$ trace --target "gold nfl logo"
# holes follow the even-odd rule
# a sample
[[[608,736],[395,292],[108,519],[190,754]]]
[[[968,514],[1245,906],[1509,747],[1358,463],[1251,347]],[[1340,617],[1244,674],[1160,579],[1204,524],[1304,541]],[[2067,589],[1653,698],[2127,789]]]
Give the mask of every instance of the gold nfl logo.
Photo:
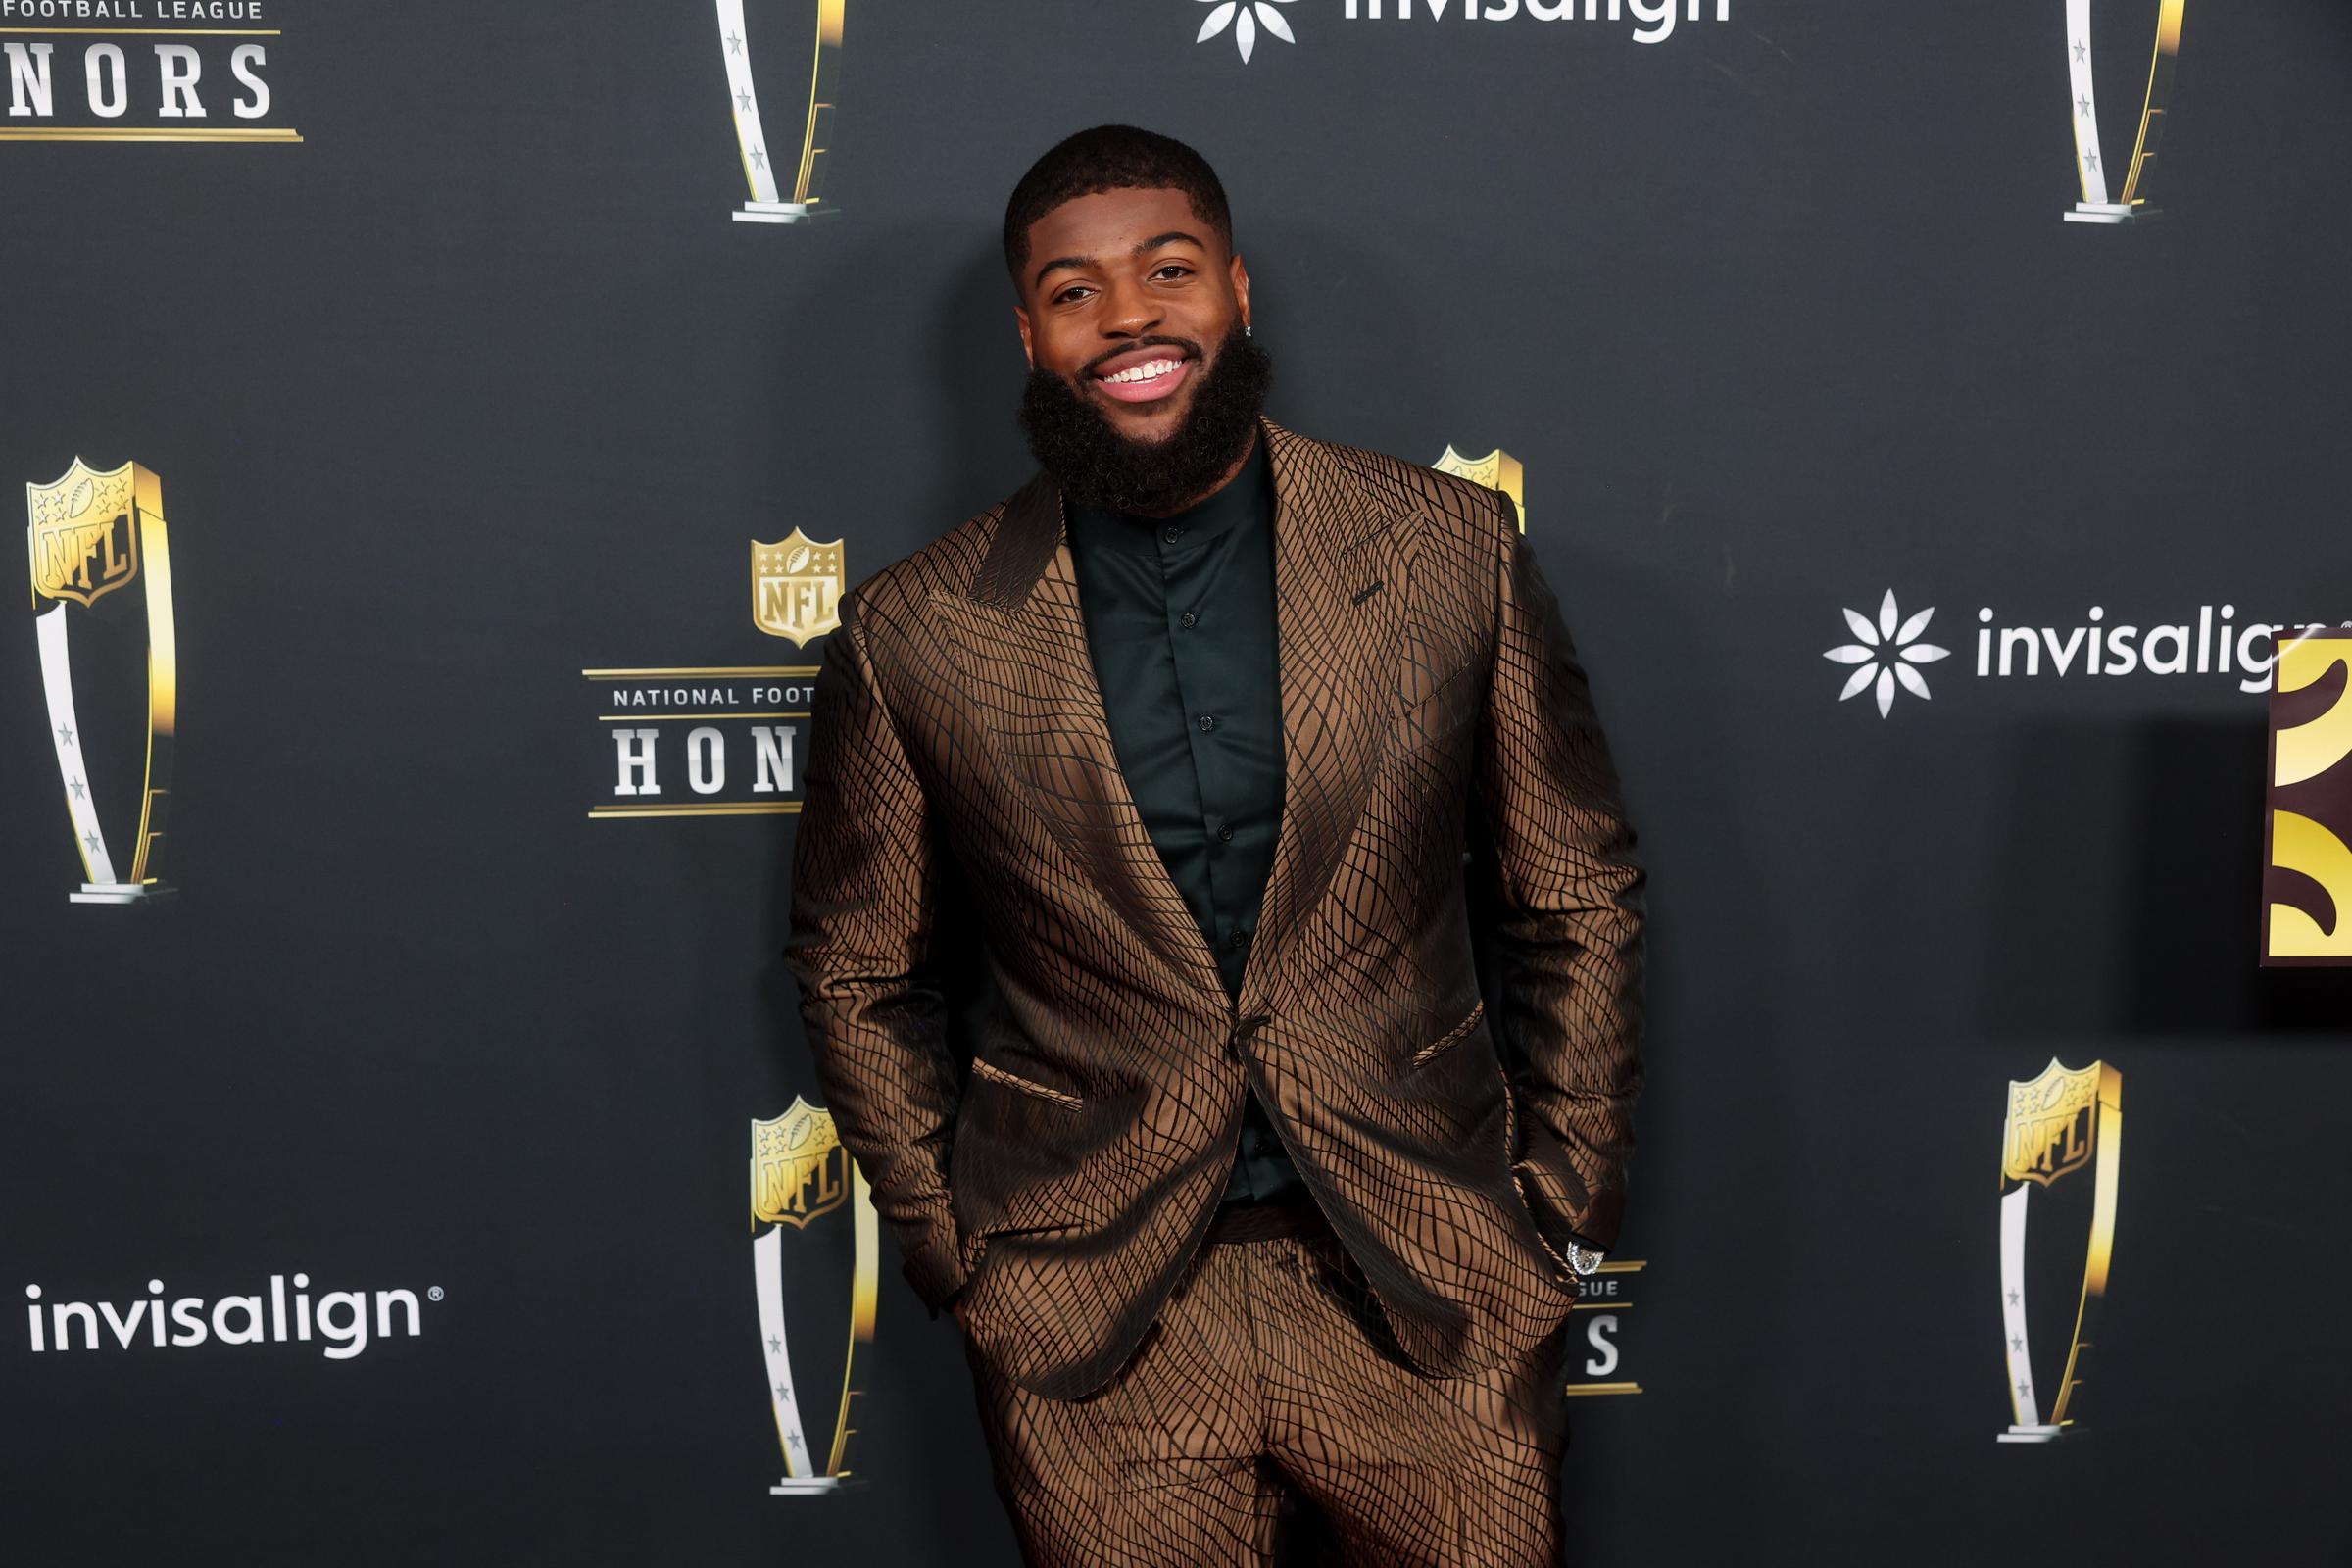
[[[843,590],[843,539],[813,541],[796,527],[785,539],[771,544],[751,540],[754,622],[762,632],[804,645],[813,637],[839,628],[838,607]]]
[[[138,539],[133,497],[140,476],[151,493],[161,488],[131,463],[104,472],[91,469],[77,456],[65,475],[49,485],[27,483],[33,597],[90,607],[103,595],[131,582],[138,572]]]
[[[847,1150],[839,1143],[830,1111],[810,1104],[797,1095],[792,1106],[780,1117],[753,1122],[755,1154],[752,1163],[752,1210],[754,1227],[762,1222],[787,1224],[799,1228],[843,1204],[851,1195],[851,1161]]]
[[[1456,475],[1503,492],[1512,501],[1521,533],[1526,532],[1523,468],[1521,462],[1498,448],[1479,458],[1465,457],[1449,444],[1444,455],[1433,466],[1439,471]]]

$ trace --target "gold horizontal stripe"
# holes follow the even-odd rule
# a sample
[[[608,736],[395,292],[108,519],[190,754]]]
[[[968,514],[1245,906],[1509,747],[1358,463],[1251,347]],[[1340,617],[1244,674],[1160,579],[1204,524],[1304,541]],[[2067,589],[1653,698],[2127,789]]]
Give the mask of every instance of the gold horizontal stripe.
[[[47,27],[0,27],[0,33],[59,35],[173,35],[237,36],[280,36],[283,29],[172,28]]]
[[[1646,1267],[1646,1260],[1608,1260],[1604,1259],[1595,1272],[1606,1274],[1639,1272]]]
[[[0,141],[241,142],[301,143],[304,138],[293,129],[234,128],[184,130],[156,127],[62,127],[46,129],[0,127]]]
[[[811,714],[806,711],[776,712],[736,712],[729,710],[714,710],[701,713],[658,713],[599,715],[601,722],[626,721],[638,719],[659,720],[706,719],[721,717],[743,719],[777,718],[809,718]]]
[[[800,811],[800,802],[779,802],[775,800],[682,800],[659,807],[649,804],[620,804],[616,807],[587,807],[592,811]]]
[[[581,671],[584,676],[593,679],[621,679],[643,677],[748,675],[787,676],[792,675],[816,675],[821,667],[817,665],[800,666],[691,666],[625,668],[588,668]]]
[[[802,809],[802,802],[666,807],[603,807],[591,808],[588,813],[591,819],[632,817],[735,815],[796,813]]]
[[[1642,1391],[1639,1383],[1627,1382],[1590,1383],[1570,1384],[1566,1386],[1565,1393],[1570,1396],[1640,1395]]]

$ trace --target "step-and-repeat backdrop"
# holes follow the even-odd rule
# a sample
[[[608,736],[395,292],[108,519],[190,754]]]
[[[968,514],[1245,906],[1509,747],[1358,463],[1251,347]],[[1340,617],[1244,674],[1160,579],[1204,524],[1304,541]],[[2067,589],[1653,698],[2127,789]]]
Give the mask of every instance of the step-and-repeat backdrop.
[[[1030,470],[1012,416],[1023,368],[996,239],[1004,195],[1039,151],[1082,124],[1130,120],[1194,141],[1228,182],[1285,423],[1474,474],[1515,499],[1588,662],[1652,872],[1649,1068],[1630,1230],[1579,1313],[1569,1495],[1583,1562],[2329,1561],[2343,1406],[2352,1087],[2352,711],[2339,628],[2352,619],[2344,454],[2352,221],[2328,193],[2352,155],[2352,13],[2327,2],[1762,0],[726,0],[583,5],[544,0],[0,0],[0,482],[24,488],[29,600],[0,649],[0,902],[7,999],[0,1116],[0,1551],[23,1563],[1012,1563],[954,1323],[922,1312],[820,1101],[780,951],[814,674],[842,591],[1012,489]]]

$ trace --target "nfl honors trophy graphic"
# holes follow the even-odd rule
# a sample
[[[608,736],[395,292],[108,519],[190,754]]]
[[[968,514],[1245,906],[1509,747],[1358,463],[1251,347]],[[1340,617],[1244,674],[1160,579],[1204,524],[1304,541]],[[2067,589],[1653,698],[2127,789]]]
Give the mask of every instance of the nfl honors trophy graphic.
[[[2159,0],[2152,50],[2132,149],[2120,171],[2103,160],[2093,78],[2090,25],[2090,0],[2066,0],[2067,42],[2076,161],[2082,198],[2062,217],[2070,221],[2115,224],[2158,217],[2161,210],[2146,205],[2142,190],[2162,136],[2175,74],[2185,0]],[[2108,181],[2111,173],[2121,175],[2112,200]]]
[[[52,484],[26,483],[30,583],[48,725],[84,880],[73,903],[131,904],[170,894],[159,875],[176,715],[176,645],[170,547],[157,474],[134,463],[98,472],[78,459]]]
[[[2308,627],[2279,642],[2270,710],[2271,725],[2260,963],[2266,966],[2352,964],[2352,629]]]
[[[1526,520],[1522,463],[1498,448],[1480,458],[1466,458],[1449,444],[1442,458],[1433,466],[1439,471],[1456,475],[1503,492],[1510,497],[1517,514],[1520,532],[1526,532]]]
[[[2012,1422],[1997,1438],[2002,1443],[2047,1443],[2080,1429],[2073,1409],[2087,1370],[2096,1311],[2106,1292],[2112,1252],[2121,1138],[2120,1072],[2098,1060],[2082,1069],[2066,1069],[2055,1059],[2032,1082],[2011,1082],[2004,1131],[2000,1231],[2001,1300]]]
[[[754,7],[761,24],[756,32],[747,25],[745,0],[715,0],[718,29],[742,166],[751,197],[732,217],[739,221],[790,224],[838,210],[819,206],[825,160],[832,131],[846,0],[769,0]],[[774,125],[786,133],[781,145],[770,141],[751,65],[756,41],[762,59],[793,63],[776,67],[778,84],[794,89],[771,100],[779,106]],[[806,60],[808,74],[805,114],[794,117],[802,106],[797,89],[799,63]],[[807,40],[809,21],[813,21],[813,49]]]
[[[796,1096],[793,1104],[777,1119],[752,1121],[751,1199],[753,1227],[773,1226],[753,1243],[758,1304],[770,1399],[784,1461],[785,1477],[768,1490],[778,1495],[822,1494],[836,1489],[851,1472],[845,1464],[851,1422],[858,1350],[873,1340],[878,1284],[879,1223],[866,1177],[837,1138],[832,1114]],[[819,1293],[787,1287],[811,1285],[826,1273],[807,1229],[814,1220],[848,1206],[853,1243],[848,1332],[842,1355],[835,1418],[821,1469],[808,1443],[787,1337],[787,1297],[805,1312]],[[784,1264],[788,1234],[797,1266],[788,1273]]]
[[[813,541],[796,527],[785,539],[770,544],[752,539],[753,619],[761,631],[804,645],[816,636],[839,628],[838,607],[843,590],[844,539]]]

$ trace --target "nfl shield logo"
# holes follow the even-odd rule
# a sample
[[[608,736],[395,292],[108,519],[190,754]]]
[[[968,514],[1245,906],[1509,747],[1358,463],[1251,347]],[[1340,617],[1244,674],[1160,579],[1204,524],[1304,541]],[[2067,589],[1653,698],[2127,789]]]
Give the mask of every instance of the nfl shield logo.
[[[2103,1078],[2114,1071],[2097,1062],[2082,1070],[2066,1069],[2054,1057],[2043,1073],[2030,1082],[2010,1084],[2010,1108],[2005,1124],[2004,1180],[2036,1183],[2046,1188],[2061,1177],[2090,1164],[2096,1152],[2097,1113]]]
[[[804,645],[811,638],[839,628],[838,606],[843,589],[843,540],[813,541],[797,528],[783,540],[773,543],[751,540],[754,621],[762,632]]]
[[[753,1223],[785,1223],[798,1228],[843,1204],[851,1194],[851,1158],[837,1138],[831,1111],[809,1104],[797,1094],[793,1104],[781,1117],[754,1121],[754,1156],[751,1167]]]
[[[1526,531],[1523,468],[1521,462],[1498,448],[1482,457],[1472,458],[1460,454],[1449,444],[1442,458],[1432,466],[1439,471],[1456,475],[1503,492],[1512,500],[1522,534]]]
[[[104,595],[130,582],[138,572],[138,535],[133,509],[133,464],[104,472],[91,469],[77,456],[65,475],[50,484],[26,484],[33,594],[36,598],[91,606]]]

